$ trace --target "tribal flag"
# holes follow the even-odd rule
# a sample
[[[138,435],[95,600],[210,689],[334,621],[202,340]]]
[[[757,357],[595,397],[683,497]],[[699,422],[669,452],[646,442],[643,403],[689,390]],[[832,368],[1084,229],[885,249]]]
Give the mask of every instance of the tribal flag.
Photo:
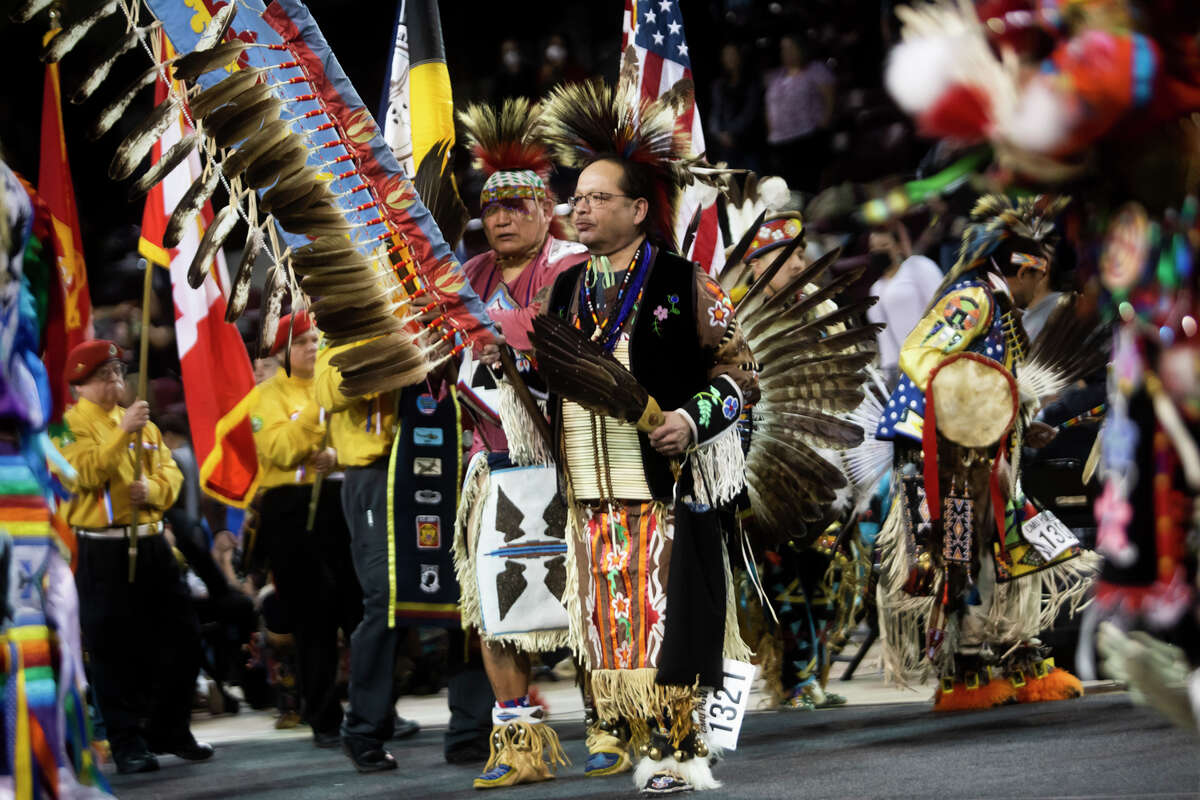
[[[394,28],[393,47],[385,82],[385,92],[379,117],[384,123],[385,140],[411,179],[424,157],[442,141],[449,142],[446,153],[450,152],[455,140],[453,103],[441,29],[438,0],[399,0]]]
[[[249,357],[237,327],[224,320],[229,279],[224,257],[219,249],[202,287],[193,290],[187,283],[188,268],[206,227],[213,219],[213,211],[207,203],[194,223],[187,228],[177,248],[163,249],[162,239],[166,224],[177,203],[202,169],[198,152],[194,152],[148,193],[138,251],[152,263],[169,269],[175,310],[176,339],[182,370],[185,400],[203,489],[221,502],[242,508],[252,499],[258,481],[258,463],[249,414],[255,382]],[[153,147],[152,163],[191,130],[181,114]],[[160,77],[155,92],[156,105],[167,97],[167,87]],[[164,37],[165,57],[174,55]]]
[[[642,97],[652,101],[670,93],[680,97],[678,123],[691,134],[691,153],[704,153],[705,147],[700,115],[695,102],[693,78],[679,0],[625,0],[622,43],[623,61],[621,72],[623,81],[632,79],[632,67],[636,61],[636,77]],[[711,274],[718,275],[724,266],[724,243],[720,230],[715,197],[711,188],[693,185],[684,192],[675,223],[676,240],[682,248],[687,229],[698,208],[702,209],[690,252],[681,254],[699,263]]]
[[[93,337],[90,299],[75,197],[67,155],[62,116],[58,64],[51,62],[46,65],[42,117],[39,177],[37,190],[51,213],[50,236],[56,268],[51,274],[57,277],[52,283],[43,359],[47,368],[53,402],[50,420],[51,424],[59,423],[70,395],[64,373],[66,356],[74,346]],[[46,33],[44,43],[48,43],[59,32],[57,28]]]

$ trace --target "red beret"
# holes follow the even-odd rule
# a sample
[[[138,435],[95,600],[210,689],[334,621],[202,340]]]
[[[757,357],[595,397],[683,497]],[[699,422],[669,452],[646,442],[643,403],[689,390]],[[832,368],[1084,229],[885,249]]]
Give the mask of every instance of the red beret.
[[[312,326],[312,318],[306,309],[294,314],[283,315],[280,320],[274,343],[270,351],[270,355],[275,355],[287,346],[288,336],[288,328],[294,316],[295,320],[292,330],[293,339],[308,331]]]
[[[68,354],[64,373],[66,380],[71,384],[80,384],[88,380],[98,367],[110,360],[120,360],[123,356],[123,351],[119,346],[108,340],[94,339],[77,344]]]

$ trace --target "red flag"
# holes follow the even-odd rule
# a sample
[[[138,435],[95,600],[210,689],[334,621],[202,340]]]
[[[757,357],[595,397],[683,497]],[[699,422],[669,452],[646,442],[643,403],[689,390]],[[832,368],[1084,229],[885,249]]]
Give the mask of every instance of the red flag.
[[[199,154],[194,152],[148,193],[138,251],[154,264],[169,268],[175,309],[176,342],[180,358],[185,399],[203,490],[226,504],[243,507],[253,498],[258,478],[258,464],[249,415],[255,384],[252,367],[244,343],[235,325],[225,322],[226,300],[221,287],[229,285],[223,253],[218,253],[202,286],[193,290],[187,283],[187,272],[206,226],[214,216],[207,203],[200,217],[187,228],[177,248],[165,249],[161,241],[170,214],[201,169]],[[181,114],[153,147],[152,163],[191,130]],[[156,105],[168,96],[167,88],[161,77],[156,87]]]
[[[66,354],[77,344],[93,337],[90,299],[76,204],[67,153],[61,111],[61,97],[57,63],[48,63],[45,71],[38,192],[45,202],[51,216],[50,236],[56,268],[53,273],[57,287],[50,290],[49,316],[43,356],[51,386],[53,403],[50,422],[59,423],[70,395],[64,373]],[[46,34],[44,42],[49,42],[59,31],[55,29]]]
[[[625,0],[622,24],[622,53],[632,46],[638,61],[638,78],[641,96],[651,102],[683,81],[691,83],[693,79],[679,0]],[[675,222],[675,232],[678,243],[682,247],[684,234],[697,210],[702,208],[699,225],[690,252],[681,254],[699,263],[711,274],[718,275],[724,266],[724,244],[719,225],[714,190],[694,184],[683,193]],[[681,127],[690,133],[692,154],[704,153],[705,146],[700,115],[697,109],[693,90],[690,100],[677,118]]]

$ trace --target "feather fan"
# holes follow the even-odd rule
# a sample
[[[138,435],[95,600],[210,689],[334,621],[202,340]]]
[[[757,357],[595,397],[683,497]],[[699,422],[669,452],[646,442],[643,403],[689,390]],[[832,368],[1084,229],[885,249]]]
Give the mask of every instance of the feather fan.
[[[458,192],[454,179],[453,168],[453,159],[449,152],[451,145],[450,140],[442,140],[429,150],[418,165],[413,181],[416,192],[430,212],[448,244],[456,248],[465,231],[470,215]]]

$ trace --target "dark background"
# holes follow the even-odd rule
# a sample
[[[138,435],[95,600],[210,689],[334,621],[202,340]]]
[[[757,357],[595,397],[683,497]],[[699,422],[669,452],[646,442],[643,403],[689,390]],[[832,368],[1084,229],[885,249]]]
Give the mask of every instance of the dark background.
[[[520,41],[524,61],[536,70],[549,37],[556,33],[566,36],[572,61],[584,72],[615,79],[623,5],[621,0],[589,0],[585,2],[547,2],[540,0],[511,3],[442,0],[443,35],[456,105],[490,97],[499,63],[499,43],[507,37]],[[718,69],[718,48],[728,40],[744,44],[749,69],[760,71],[777,63],[778,36],[791,30],[831,44],[851,38],[857,47],[828,46],[825,57],[854,59],[853,71],[863,73],[862,80],[877,84],[883,56],[879,21],[888,17],[889,0],[794,0],[777,4],[753,0],[681,0],[701,114]],[[102,304],[131,295],[124,276],[136,242],[143,203],[126,201],[124,188],[108,180],[105,170],[122,135],[120,128],[97,142],[90,142],[83,133],[100,109],[149,63],[144,53],[123,56],[104,85],[88,103],[77,107],[65,101],[63,111],[94,304]],[[0,113],[0,145],[9,164],[36,184],[44,68],[37,55],[50,21],[45,11],[25,26],[12,23],[5,12],[0,20],[0,63],[5,77]],[[388,0],[311,0],[308,4],[343,67],[371,111],[377,111],[390,49],[395,3]],[[122,26],[112,20],[92,32],[60,65],[64,98],[68,97]],[[62,0],[65,21],[87,14],[98,0]],[[127,113],[126,130],[149,108],[151,93],[146,89]],[[17,3],[7,0],[6,11]]]

